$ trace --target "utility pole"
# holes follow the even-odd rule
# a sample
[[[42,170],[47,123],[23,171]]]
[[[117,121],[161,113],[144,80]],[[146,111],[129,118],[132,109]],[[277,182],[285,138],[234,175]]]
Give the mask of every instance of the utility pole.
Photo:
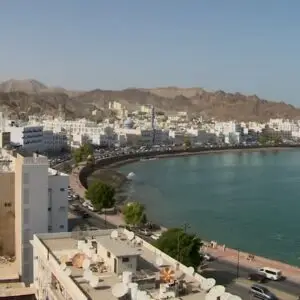
[[[241,250],[237,249],[237,265],[236,276],[237,280],[239,278],[239,274],[240,262],[240,251]]]

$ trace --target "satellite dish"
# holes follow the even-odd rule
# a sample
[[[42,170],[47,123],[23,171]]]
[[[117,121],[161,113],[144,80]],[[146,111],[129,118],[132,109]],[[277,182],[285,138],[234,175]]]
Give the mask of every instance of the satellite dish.
[[[188,267],[187,270],[188,275],[193,276],[193,275],[195,271],[193,267]]]
[[[129,289],[128,286],[127,286],[123,283],[118,283],[114,285],[112,289],[112,295],[117,298],[120,298],[124,296],[128,293]]]
[[[82,266],[86,271],[90,266],[91,263],[89,259],[84,259]]]
[[[156,262],[155,260],[156,265],[160,267],[161,266],[163,266],[163,261],[162,257],[158,256],[156,258]]]
[[[215,286],[211,289],[209,293],[214,295],[217,298],[224,294],[225,292],[225,287],[221,285],[217,285]]]
[[[227,292],[226,292],[220,296],[220,300],[229,300],[232,295],[233,294],[231,294]]]
[[[118,234],[119,235],[117,230],[113,230],[111,233],[111,238],[116,239],[118,238]]]
[[[212,278],[207,278],[209,279],[204,280],[201,285],[201,287],[204,291],[208,291],[216,284],[216,280]]]
[[[93,275],[92,275],[90,279],[90,282],[89,283],[91,287],[96,288],[99,286],[99,278],[97,276]]]
[[[70,276],[72,272],[72,270],[70,268],[66,268],[64,271],[67,276]]]
[[[60,266],[63,271],[65,271],[67,267],[65,263],[62,263]]]
[[[235,295],[231,295],[228,299],[229,300],[242,300],[239,296]]]
[[[130,231],[129,231],[127,235],[128,240],[132,241],[133,240],[135,236],[134,232]]]

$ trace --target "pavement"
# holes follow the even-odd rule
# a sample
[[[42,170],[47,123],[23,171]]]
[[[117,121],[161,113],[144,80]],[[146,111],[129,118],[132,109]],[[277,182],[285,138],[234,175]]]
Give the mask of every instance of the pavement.
[[[247,279],[249,272],[265,266],[280,269],[285,277],[285,280],[274,282],[275,281],[270,281],[263,285],[266,287],[281,299],[286,300],[296,300],[300,292],[300,270],[299,268],[265,258],[256,256],[253,256],[253,260],[249,260],[249,254],[221,246],[216,246],[216,248],[207,247],[203,250],[216,258],[213,262],[208,262],[207,267],[201,272],[204,277],[211,277],[215,278],[218,284],[223,284],[229,292],[239,295],[243,299],[253,299],[249,295],[249,289],[253,283]],[[91,227],[104,228],[114,228],[119,225],[124,224],[121,214],[115,215],[100,215],[83,208],[88,212],[91,217],[83,220],[84,223]],[[70,176],[70,185],[73,190],[83,198],[85,194],[85,189],[81,184],[78,177],[79,170],[77,167]],[[239,260],[239,266],[237,269],[237,263]]]
[[[258,256],[232,249],[228,248],[224,248],[224,246],[216,246],[216,248],[206,247],[202,250],[206,253],[209,253],[214,257],[221,261],[227,262],[236,265],[239,260],[239,265],[252,270],[256,270],[263,267],[268,267],[281,270],[283,274],[288,280],[293,281],[300,284],[300,268],[286,264],[281,262]],[[252,256],[249,260],[249,255]]]

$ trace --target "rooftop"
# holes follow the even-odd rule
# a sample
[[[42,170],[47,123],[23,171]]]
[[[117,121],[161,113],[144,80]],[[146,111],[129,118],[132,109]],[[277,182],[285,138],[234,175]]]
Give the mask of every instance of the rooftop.
[[[11,260],[3,257],[0,257],[0,282],[7,281],[18,280],[19,278],[18,270],[17,269],[17,265],[16,261],[9,261]]]
[[[54,169],[50,168],[48,168],[48,175],[51,176],[70,176],[67,174]]]
[[[78,290],[77,293],[83,293],[85,298],[79,297],[75,299],[102,299],[111,300],[118,299],[113,295],[112,290],[116,284],[122,283],[122,276],[116,274],[108,265],[107,258],[98,248],[102,247],[116,256],[135,256],[137,260],[136,272],[132,272],[132,281],[138,284],[139,289],[146,291],[148,295],[148,299],[160,299],[160,289],[162,285],[167,286],[166,289],[172,293],[175,293],[175,286],[163,280],[162,274],[170,270],[172,279],[182,293],[181,299],[196,300],[204,299],[206,293],[200,289],[200,284],[207,279],[194,272],[194,268],[187,268],[146,242],[129,231],[121,229],[119,230],[102,230],[82,232],[64,233],[57,233],[39,234],[35,236],[34,242],[39,241],[54,258],[59,269],[63,268],[71,279],[70,286],[75,284]],[[89,245],[86,249],[98,249],[88,255],[93,258],[89,262],[88,266],[84,267],[84,262],[87,258],[82,258],[81,267],[74,263],[74,257],[78,255],[78,261],[80,261],[79,257],[86,254],[84,246],[81,245]],[[93,288],[92,279],[87,280],[88,272],[93,279],[96,278],[97,286]],[[66,290],[70,291],[72,289],[66,286]],[[61,289],[57,288],[57,292]]]

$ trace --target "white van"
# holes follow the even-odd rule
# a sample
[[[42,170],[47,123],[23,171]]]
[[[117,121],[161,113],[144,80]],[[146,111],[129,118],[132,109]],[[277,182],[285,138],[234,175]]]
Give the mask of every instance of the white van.
[[[264,268],[259,269],[259,273],[264,274],[268,279],[276,281],[282,278],[282,272],[280,270],[267,267],[262,267]]]

